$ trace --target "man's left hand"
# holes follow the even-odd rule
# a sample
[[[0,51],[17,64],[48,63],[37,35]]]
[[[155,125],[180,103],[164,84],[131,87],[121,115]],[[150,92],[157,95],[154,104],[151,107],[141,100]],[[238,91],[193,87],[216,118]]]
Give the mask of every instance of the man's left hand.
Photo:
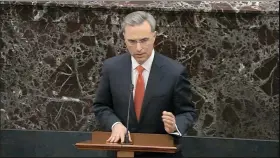
[[[170,134],[171,133],[175,132],[176,130],[176,122],[175,117],[171,112],[163,111],[162,118],[162,120],[164,124],[165,131]]]

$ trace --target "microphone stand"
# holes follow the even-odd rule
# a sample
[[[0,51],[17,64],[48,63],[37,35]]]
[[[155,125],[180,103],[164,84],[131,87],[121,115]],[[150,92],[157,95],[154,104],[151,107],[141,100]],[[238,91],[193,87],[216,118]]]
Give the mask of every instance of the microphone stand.
[[[132,95],[133,97],[133,93],[134,85],[132,84],[131,83],[130,90],[129,102],[128,106],[127,121],[127,127],[126,125],[127,129],[126,134],[125,133],[124,143],[122,144],[132,144],[132,142],[130,142],[129,137],[129,121],[130,113],[131,99]]]

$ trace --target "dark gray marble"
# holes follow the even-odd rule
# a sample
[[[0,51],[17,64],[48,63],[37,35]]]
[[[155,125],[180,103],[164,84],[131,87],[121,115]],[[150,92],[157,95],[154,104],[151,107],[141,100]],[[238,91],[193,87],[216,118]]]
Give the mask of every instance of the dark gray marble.
[[[59,131],[42,131],[10,130],[3,130],[0,135],[1,157],[112,157],[116,154],[112,151],[84,150],[79,150],[75,147],[75,143],[91,139],[91,133],[87,132]],[[179,140],[181,145],[180,150],[184,157],[266,157],[264,158],[273,157],[279,157],[279,140],[256,140],[244,139],[222,138],[193,137],[183,137]]]
[[[115,4],[111,8],[101,7],[82,7],[82,4],[57,6],[46,3],[29,4],[8,4],[3,2],[0,6],[0,26],[1,30],[0,49],[0,85],[1,129],[8,129],[90,131],[97,128],[94,116],[90,110],[99,78],[102,63],[105,59],[122,53],[125,49],[119,30],[120,26],[120,21],[126,14],[140,8],[122,8]],[[265,139],[278,139],[279,129],[279,58],[279,23],[278,8],[271,9],[270,5],[262,5],[269,9],[263,11],[246,13],[238,11],[226,12],[204,8],[204,11],[178,10],[158,10],[158,8],[147,8],[158,20],[158,36],[156,42],[156,50],[184,64],[188,69],[194,93],[194,100],[199,116],[198,121],[189,134],[200,136],[212,136]],[[259,4],[269,4],[266,2],[252,2],[252,5]]]
[[[279,1],[106,1],[92,0],[88,1],[84,0],[19,0],[15,1],[11,0],[4,0],[1,4],[24,5],[35,5],[52,6],[56,6],[63,7],[61,6],[74,7],[91,8],[122,9],[131,9],[131,8],[139,10],[149,10],[172,11],[184,11],[189,10],[187,11],[204,12],[216,12],[249,13],[279,13]]]

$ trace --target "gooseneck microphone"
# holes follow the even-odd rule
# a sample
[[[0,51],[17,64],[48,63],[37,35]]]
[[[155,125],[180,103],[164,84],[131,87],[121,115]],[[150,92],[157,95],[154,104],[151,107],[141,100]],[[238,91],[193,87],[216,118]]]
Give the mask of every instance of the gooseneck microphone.
[[[126,126],[127,130],[125,135],[124,144],[131,144],[133,143],[129,141],[129,125],[130,111],[131,103],[131,99],[133,95],[133,92],[134,86],[132,83],[130,86],[130,91],[129,96],[130,94],[129,99],[128,107],[127,116],[127,121]]]

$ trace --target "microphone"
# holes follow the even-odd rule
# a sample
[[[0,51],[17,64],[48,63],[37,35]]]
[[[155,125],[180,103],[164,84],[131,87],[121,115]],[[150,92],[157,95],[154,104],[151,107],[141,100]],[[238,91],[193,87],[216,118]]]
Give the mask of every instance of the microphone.
[[[129,141],[129,122],[130,114],[131,100],[132,95],[133,97],[133,92],[134,86],[132,83],[130,86],[130,91],[129,95],[130,93],[128,106],[127,119],[127,124],[126,122],[127,126],[126,124],[127,130],[125,135],[124,144],[131,144],[133,143]]]

